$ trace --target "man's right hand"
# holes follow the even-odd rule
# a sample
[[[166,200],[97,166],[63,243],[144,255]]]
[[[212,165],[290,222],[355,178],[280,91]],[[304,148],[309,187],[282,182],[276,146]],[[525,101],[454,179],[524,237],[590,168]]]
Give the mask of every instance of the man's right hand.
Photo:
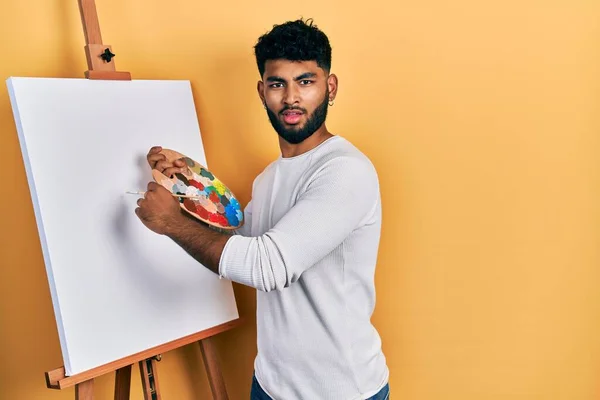
[[[168,177],[172,177],[176,173],[183,173],[186,169],[186,165],[184,161],[180,160],[175,160],[173,163],[168,161],[164,155],[159,153],[162,151],[162,147],[158,146],[153,146],[149,151],[147,155],[147,160],[151,168],[157,170],[163,174]]]

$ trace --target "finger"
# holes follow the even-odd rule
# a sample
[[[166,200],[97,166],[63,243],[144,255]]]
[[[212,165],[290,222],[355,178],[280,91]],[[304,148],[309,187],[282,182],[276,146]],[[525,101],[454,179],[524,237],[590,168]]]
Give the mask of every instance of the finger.
[[[185,168],[171,167],[169,168],[167,168],[163,171],[162,172],[165,176],[170,177],[177,173],[185,173]]]
[[[147,191],[146,196],[150,193],[156,191],[158,188],[163,187],[158,184],[159,183],[153,182],[152,181],[148,183],[147,187]]]
[[[154,163],[158,160],[155,158],[161,150],[162,152],[162,147],[160,146],[152,146],[147,154],[147,160],[150,164],[153,168],[154,167],[153,163]],[[164,155],[162,155],[162,158],[164,158]]]
[[[135,211],[135,213],[141,221],[145,224],[146,218],[147,220],[147,215],[145,211],[141,208],[136,208]]]
[[[137,203],[138,207],[142,207],[142,204],[145,199],[143,198],[141,198],[137,200]]]
[[[150,154],[147,156],[147,160],[151,167],[154,169],[159,161],[166,161],[166,157],[162,154]]]
[[[148,153],[148,155],[155,154],[160,153],[158,152],[162,151],[162,147],[160,146],[155,146],[151,147]]]
[[[159,161],[155,164],[154,169],[156,169],[164,174],[164,171],[169,168],[171,168],[173,167],[173,163],[168,161],[165,159]]]
[[[174,165],[180,167],[185,167],[186,165],[186,164],[183,160],[179,159],[177,159],[174,161]]]

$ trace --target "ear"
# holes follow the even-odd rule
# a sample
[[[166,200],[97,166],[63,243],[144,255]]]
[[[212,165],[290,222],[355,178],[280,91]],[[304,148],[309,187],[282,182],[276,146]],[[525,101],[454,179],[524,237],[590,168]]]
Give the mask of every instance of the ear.
[[[334,74],[330,74],[327,79],[327,83],[329,91],[329,101],[330,101],[334,100],[337,94],[338,86],[338,79],[336,75]]]
[[[266,103],[264,95],[264,82],[261,80],[260,79],[257,83],[257,91],[263,105],[267,104]]]

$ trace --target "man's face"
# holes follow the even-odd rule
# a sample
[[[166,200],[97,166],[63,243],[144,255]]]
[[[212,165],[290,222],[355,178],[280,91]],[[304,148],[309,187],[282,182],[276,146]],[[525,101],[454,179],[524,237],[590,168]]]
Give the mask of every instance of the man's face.
[[[263,80],[259,82],[258,87],[259,94],[265,105],[270,122],[279,135],[290,144],[297,144],[309,137],[322,126],[326,118],[329,98],[331,91],[336,89],[333,76],[328,77],[323,69],[319,68],[315,61],[305,61],[297,62],[286,60],[270,60],[266,62]]]

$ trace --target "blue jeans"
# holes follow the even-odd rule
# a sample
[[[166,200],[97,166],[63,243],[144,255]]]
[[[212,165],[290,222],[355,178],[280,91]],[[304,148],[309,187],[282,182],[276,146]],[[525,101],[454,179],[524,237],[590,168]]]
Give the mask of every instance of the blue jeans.
[[[255,376],[253,376],[251,391],[250,400],[273,400],[264,391],[260,386]],[[389,400],[390,396],[390,392],[389,383],[388,382],[377,394],[365,400]]]

